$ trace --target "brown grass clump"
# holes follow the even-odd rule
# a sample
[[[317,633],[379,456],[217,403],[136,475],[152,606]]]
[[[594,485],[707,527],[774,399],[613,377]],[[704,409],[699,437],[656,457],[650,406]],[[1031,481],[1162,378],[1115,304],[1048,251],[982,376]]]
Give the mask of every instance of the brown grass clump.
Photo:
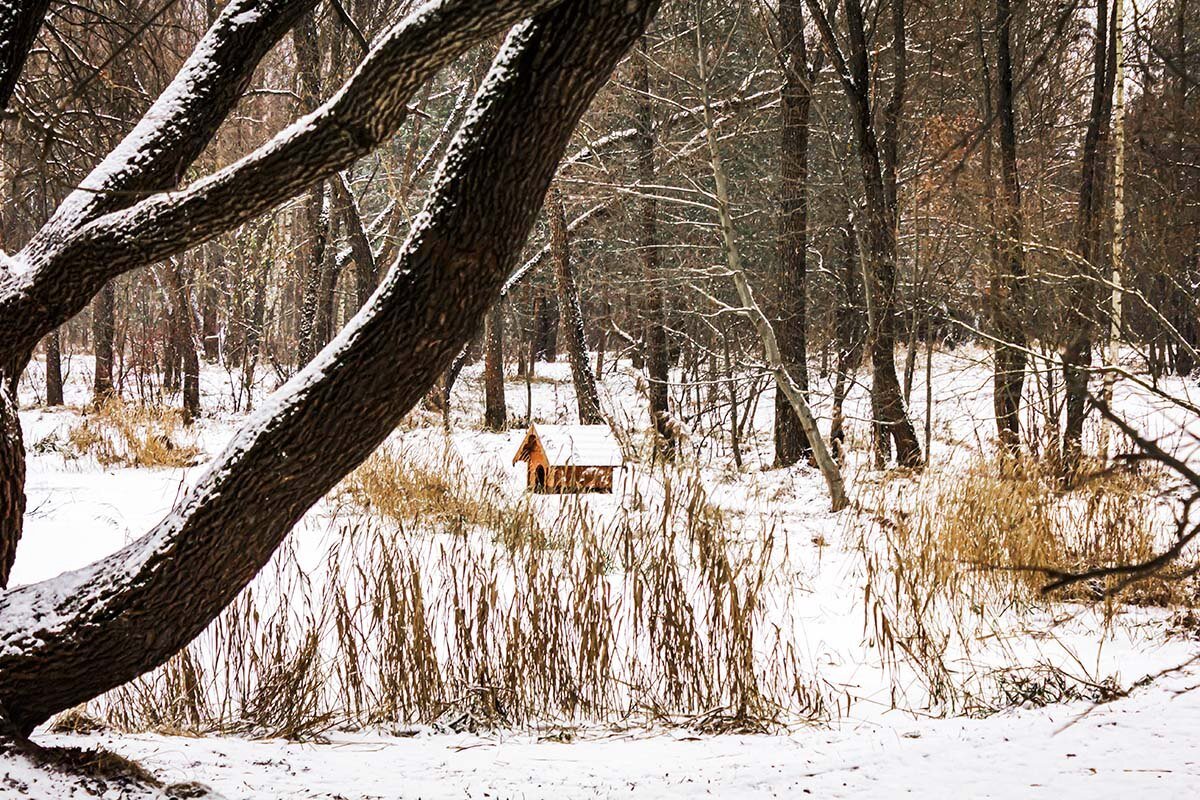
[[[527,545],[542,548],[562,546],[562,540],[541,523],[527,499],[513,500],[499,481],[486,477],[479,479],[447,444],[440,457],[431,462],[427,456],[385,447],[378,451],[345,480],[341,487],[352,504],[351,513],[366,510],[388,522],[409,529],[425,527],[462,536],[477,530],[487,530],[495,540],[510,548]]]
[[[1022,657],[1008,649],[1021,641],[1013,636],[1034,617],[1061,614],[1054,601],[1092,601],[1105,597],[1117,584],[1098,581],[1077,584],[1067,591],[1044,597],[1049,572],[1078,572],[1144,560],[1168,543],[1175,529],[1159,473],[1093,469],[1070,490],[1064,490],[1053,466],[1026,459],[981,458],[953,469],[884,480],[871,500],[873,525],[862,532],[868,638],[894,663],[903,662],[917,671],[934,703],[967,711],[996,710],[1008,696],[1028,703],[1032,686],[1047,687],[1046,697],[1089,696],[1103,680],[1084,676],[1013,680],[1013,675],[984,662],[998,658],[1020,664]],[[1166,606],[1196,602],[1194,590],[1184,582],[1154,578],[1125,588],[1103,605],[1104,618],[1111,623],[1122,603]]]
[[[935,475],[918,492],[915,506],[895,508],[889,541],[902,569],[931,583],[958,589],[980,580],[1015,599],[1027,600],[1038,595],[1048,580],[1044,570],[1080,571],[1139,562],[1151,556],[1166,541],[1173,529],[1159,496],[1158,475],[1127,470],[1093,470],[1070,491],[1063,491],[1053,467],[1027,459],[996,458],[976,461],[951,474]],[[1150,582],[1128,589],[1122,599],[1132,603],[1174,603],[1170,585]],[[1106,585],[1077,588],[1072,597],[1090,597],[1102,592]]]
[[[154,467],[180,468],[196,465],[202,452],[184,426],[182,414],[179,410],[157,405],[127,404],[117,398],[111,398],[98,407],[86,413],[68,433],[69,452],[76,457],[92,456],[103,466]]]

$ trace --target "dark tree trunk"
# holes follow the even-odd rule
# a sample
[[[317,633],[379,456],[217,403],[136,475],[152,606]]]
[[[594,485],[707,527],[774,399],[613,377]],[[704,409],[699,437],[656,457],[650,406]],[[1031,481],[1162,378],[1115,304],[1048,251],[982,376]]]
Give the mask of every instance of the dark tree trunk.
[[[0,476],[4,476],[0,483],[0,588],[7,586],[23,527],[23,517],[26,505],[26,497],[24,492],[26,468],[24,446],[16,398],[15,382],[0,371]]]
[[[895,328],[897,272],[896,205],[899,120],[906,87],[906,56],[905,9],[903,0],[893,0],[892,11],[894,77],[892,91],[883,115],[884,130],[882,142],[876,137],[872,106],[872,77],[862,9],[860,0],[843,0],[849,44],[849,59],[843,57],[829,18],[816,0],[806,0],[809,12],[816,21],[824,43],[838,72],[848,104],[864,187],[866,210],[864,235],[867,272],[865,284],[870,336],[869,347],[872,372],[871,403],[876,433],[876,448],[881,460],[888,458],[893,442],[897,459],[902,466],[916,467],[923,463],[921,448],[903,399],[894,358],[896,341]]]
[[[599,396],[596,381],[587,358],[585,329],[582,309],[571,263],[568,233],[563,202],[557,191],[551,193],[547,206],[547,212],[550,220],[551,246],[555,272],[558,306],[562,315],[566,336],[566,347],[577,397],[577,404],[580,423],[587,425],[603,423],[599,402]]]
[[[1087,412],[1088,385],[1098,304],[1097,290],[1105,256],[1103,241],[1103,206],[1105,195],[1105,166],[1115,62],[1110,41],[1112,33],[1107,0],[1098,0],[1097,9],[1090,110],[1081,159],[1081,176],[1077,228],[1079,261],[1073,265],[1070,287],[1068,335],[1063,354],[1063,363],[1065,419],[1061,447],[1063,478],[1068,482],[1073,480],[1082,459],[1082,434]]]
[[[504,348],[504,312],[502,303],[498,302],[490,308],[485,322],[484,347],[485,427],[491,430],[504,430],[507,426],[507,410],[505,392],[505,381],[503,352]],[[447,382],[447,392],[451,386]]]
[[[808,149],[811,102],[806,45],[804,34],[803,0],[780,0],[779,21],[784,77],[781,100],[782,126],[780,157],[780,294],[778,319],[775,324],[780,352],[786,369],[799,388],[807,393],[809,386],[806,333],[807,301],[808,187]],[[812,455],[811,447],[799,419],[783,391],[775,392],[775,466],[786,467]]]
[[[638,201],[639,230],[638,245],[642,260],[642,275],[645,286],[643,305],[645,365],[648,381],[649,410],[655,430],[656,453],[667,459],[673,458],[675,449],[669,414],[669,358],[666,331],[666,310],[660,261],[657,204],[651,188],[656,182],[655,143],[652,99],[650,93],[648,55],[644,41],[633,61],[634,89],[637,93],[637,135],[635,139],[637,179],[642,188]]]
[[[530,341],[530,363],[533,364],[539,361],[552,362],[556,361],[558,348],[559,309],[553,296],[545,294],[539,290],[534,296],[533,305],[533,324]]]
[[[297,368],[302,367],[310,361],[321,345],[320,314],[329,222],[328,197],[322,181],[311,188],[305,203],[304,228],[307,241],[301,252],[302,297],[298,329]]]
[[[115,306],[115,290],[112,281],[106,283],[93,304],[93,321],[92,325],[94,360],[93,402],[98,405],[110,398],[114,393],[113,371],[114,367]]]
[[[994,408],[1000,442],[1008,451],[1015,452],[1020,446],[1020,426],[1019,415],[1025,377],[1026,357],[1024,350],[1027,345],[1024,278],[1023,222],[1021,192],[1017,161],[1011,49],[1012,13],[1009,0],[996,0],[997,71],[996,82],[997,111],[999,116],[1002,195],[1000,199],[998,257],[992,283],[992,309],[994,333],[998,340],[994,347]]]
[[[378,267],[357,202],[348,183],[342,175],[337,175],[331,182],[345,228],[355,266],[355,278],[356,308],[362,308],[367,302],[377,286],[379,280]]]
[[[478,100],[413,235],[381,289],[377,304],[313,364],[310,381],[295,382],[278,401],[278,414],[250,422],[230,449],[180,498],[174,511],[145,537],[91,567],[0,595],[0,707],[17,731],[26,735],[56,712],[77,705],[164,662],[204,629],[267,562],[288,531],[314,503],[374,450],[437,379],[471,336],[512,270],[576,123],[623,53],[639,37],[657,5],[653,0],[572,0],[543,15],[508,41],[492,80]],[[494,32],[498,26],[479,23],[424,58],[431,59]],[[509,23],[507,4],[483,3],[456,12],[494,23]]]
[[[46,338],[46,402],[48,406],[61,406],[64,402],[64,393],[61,357],[61,331],[57,329]]]
[[[18,81],[28,54],[34,43],[49,6],[49,0],[26,0],[16,3],[6,3],[0,10],[0,112],[5,109]]]
[[[845,224],[841,229],[842,266],[839,283],[839,300],[835,322],[837,341],[836,373],[832,401],[832,415],[830,433],[830,449],[839,462],[844,460],[845,434],[844,404],[855,373],[862,363],[866,338],[866,330],[860,256],[857,244],[858,237],[847,203]]]
[[[189,423],[200,413],[199,362],[192,326],[191,271],[179,263],[169,268],[174,307],[173,324],[173,350],[180,364],[181,404],[185,422]]]

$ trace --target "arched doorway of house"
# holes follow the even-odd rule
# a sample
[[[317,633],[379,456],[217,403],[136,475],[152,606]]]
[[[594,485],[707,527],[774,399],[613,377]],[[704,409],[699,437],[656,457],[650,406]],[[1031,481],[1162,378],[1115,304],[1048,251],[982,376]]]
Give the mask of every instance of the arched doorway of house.
[[[540,493],[545,491],[546,477],[546,471],[544,466],[540,465],[536,467],[535,473],[534,490]]]

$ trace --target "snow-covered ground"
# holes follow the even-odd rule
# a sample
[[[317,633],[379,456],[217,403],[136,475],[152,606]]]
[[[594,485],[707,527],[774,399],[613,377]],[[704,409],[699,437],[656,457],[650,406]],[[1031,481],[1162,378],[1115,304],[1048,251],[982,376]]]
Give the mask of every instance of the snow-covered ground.
[[[535,735],[420,735],[404,738],[339,735],[320,745],[222,738],[187,738],[139,735],[46,736],[44,743],[91,747],[99,745],[138,761],[167,783],[201,781],[221,797],[266,800],[270,798],[504,799],[621,798],[895,798],[1127,798],[1192,799],[1200,782],[1200,759],[1196,746],[1200,720],[1200,669],[1190,668],[1163,675],[1128,698],[1098,707],[1080,703],[1009,712],[984,719],[922,719],[900,715],[872,725],[843,723],[830,727],[809,727],[778,736],[700,736],[679,732],[590,731],[567,743],[541,740]],[[55,797],[44,781],[28,786],[32,797]]]
[[[40,743],[106,748],[135,759],[168,782],[198,780],[228,798],[306,797],[351,798],[518,797],[794,797],[806,793],[828,797],[1046,797],[1193,796],[1200,769],[1195,749],[1200,709],[1200,667],[1184,665],[1200,650],[1195,641],[1169,632],[1170,613],[1152,609],[1127,609],[1107,620],[1102,609],[1078,607],[1029,614],[1018,628],[981,632],[971,671],[1053,665],[1087,685],[1105,683],[1131,694],[1099,706],[1081,702],[1005,711],[980,719],[932,717],[947,707],[931,703],[919,673],[877,651],[865,616],[862,526],[852,512],[830,515],[819,475],[807,467],[770,471],[770,392],[759,399],[744,447],[744,469],[734,470],[727,448],[718,452],[699,437],[687,446],[709,498],[745,531],[774,530],[779,540],[772,563],[769,621],[831,703],[821,725],[788,720],[789,733],[770,736],[714,736],[652,726],[618,731],[590,723],[566,736],[517,730],[483,736],[438,733],[422,727],[412,738],[332,731],[327,744],[298,744],[219,737],[196,738],[102,732],[85,736],[42,733]],[[79,419],[79,410],[38,408],[36,367],[22,385],[22,419],[29,456],[29,517],[12,578],[15,584],[35,582],[91,562],[148,531],[201,469],[105,468],[91,460],[64,456],[59,446]],[[992,433],[985,354],[966,348],[935,359],[932,465],[946,469],[986,447]],[[450,446],[477,475],[500,476],[510,492],[519,497],[523,473],[509,463],[521,432],[481,433],[480,375],[469,367],[456,387]],[[1122,385],[1116,405],[1146,430],[1194,459],[1197,423],[1141,390]],[[213,368],[204,374],[204,402],[209,411],[196,427],[195,442],[206,454],[217,453],[239,424],[227,375]],[[529,395],[535,421],[570,422],[575,414],[568,365],[540,365]],[[647,426],[634,372],[623,367],[604,381],[604,404],[635,451]],[[583,499],[589,514],[601,522],[629,512],[629,495],[661,493],[661,479],[645,468],[624,475],[622,492]],[[446,446],[437,416],[427,411],[396,432],[392,444],[401,453],[432,453]],[[322,502],[292,535],[301,560],[316,565],[325,551],[334,510]],[[68,387],[68,404],[86,404],[88,363],[77,358]],[[858,386],[849,403],[852,442],[862,443],[865,397]],[[847,469],[853,490],[866,491],[878,477],[861,458]],[[525,415],[527,386],[514,376],[507,387],[510,415]],[[919,369],[913,394],[913,418],[924,420],[924,391]],[[1197,386],[1174,380],[1168,390],[1197,401]],[[55,797],[50,787],[30,786],[28,797]],[[553,517],[561,498],[545,498],[545,513]],[[0,781],[0,797],[18,791]],[[1146,686],[1133,685],[1166,671]]]

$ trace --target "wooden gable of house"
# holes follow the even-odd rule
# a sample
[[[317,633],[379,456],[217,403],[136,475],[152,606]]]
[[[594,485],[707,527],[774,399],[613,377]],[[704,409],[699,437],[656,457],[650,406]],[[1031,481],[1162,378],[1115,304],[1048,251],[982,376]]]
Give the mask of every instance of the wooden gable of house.
[[[533,492],[550,493],[612,492],[614,471],[623,465],[623,456],[611,430],[605,425],[534,425],[530,426],[513,459],[514,464],[524,461],[527,465],[527,488]]]

